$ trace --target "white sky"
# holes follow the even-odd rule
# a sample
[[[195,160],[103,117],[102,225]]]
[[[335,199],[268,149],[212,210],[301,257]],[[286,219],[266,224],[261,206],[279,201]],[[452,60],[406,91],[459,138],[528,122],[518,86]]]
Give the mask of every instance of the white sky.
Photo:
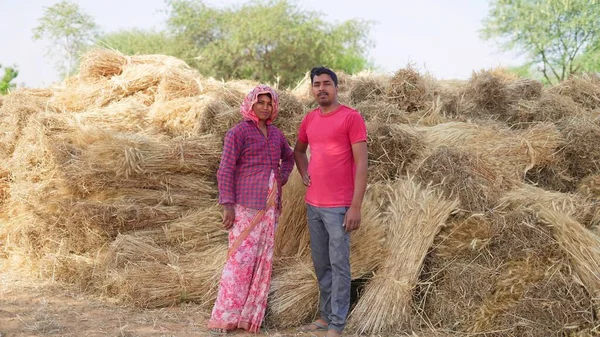
[[[323,13],[325,19],[334,22],[358,18],[376,21],[371,31],[371,37],[375,43],[368,56],[380,70],[390,73],[404,67],[410,62],[423,72],[428,72],[438,79],[467,79],[473,71],[500,66],[515,66],[524,62],[514,53],[502,53],[495,44],[481,40],[478,31],[482,26],[482,21],[488,11],[488,0],[373,0],[368,1],[346,0],[296,0],[303,8]],[[32,40],[32,30],[37,24],[37,19],[42,16],[44,8],[56,4],[58,0],[0,0],[0,64],[4,66],[16,65],[20,72],[16,83],[34,87],[46,86],[59,79],[52,59],[46,55],[46,43]],[[162,11],[166,8],[165,0],[76,0],[85,12],[92,16],[104,32],[133,28],[160,28],[166,16]],[[205,0],[212,5],[243,4],[243,0]]]

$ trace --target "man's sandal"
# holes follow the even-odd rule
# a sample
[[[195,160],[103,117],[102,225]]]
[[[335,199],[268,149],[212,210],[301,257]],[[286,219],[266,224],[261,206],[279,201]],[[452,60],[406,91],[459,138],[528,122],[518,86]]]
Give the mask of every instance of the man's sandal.
[[[322,324],[318,321],[315,321],[311,323],[297,328],[297,331],[302,332],[321,331],[326,331],[328,330],[327,325]]]

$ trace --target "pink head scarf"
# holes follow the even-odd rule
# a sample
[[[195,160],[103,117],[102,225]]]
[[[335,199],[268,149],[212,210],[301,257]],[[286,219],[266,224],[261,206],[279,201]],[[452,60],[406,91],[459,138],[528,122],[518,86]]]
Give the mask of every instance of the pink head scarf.
[[[252,109],[253,105],[257,102],[259,94],[270,94],[272,100],[273,110],[270,118],[266,122],[267,124],[271,124],[278,114],[279,102],[277,93],[270,87],[266,85],[259,85],[249,92],[241,106],[240,111],[242,115],[245,119],[251,120],[258,124],[259,119],[255,113]]]

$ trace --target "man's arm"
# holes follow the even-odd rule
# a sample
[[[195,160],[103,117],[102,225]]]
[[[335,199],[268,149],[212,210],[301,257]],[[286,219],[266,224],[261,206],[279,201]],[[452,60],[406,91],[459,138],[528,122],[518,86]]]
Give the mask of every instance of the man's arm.
[[[297,141],[294,148],[294,159],[296,163],[296,166],[302,178],[304,185],[309,186],[310,184],[310,177],[307,172],[308,166],[308,159],[307,154],[308,144],[298,140]]]
[[[368,158],[367,145],[366,141],[362,141],[351,145],[356,168],[353,197],[351,205],[346,214],[344,223],[347,231],[352,231],[357,229],[360,227],[361,217],[361,208],[367,184],[367,174]]]

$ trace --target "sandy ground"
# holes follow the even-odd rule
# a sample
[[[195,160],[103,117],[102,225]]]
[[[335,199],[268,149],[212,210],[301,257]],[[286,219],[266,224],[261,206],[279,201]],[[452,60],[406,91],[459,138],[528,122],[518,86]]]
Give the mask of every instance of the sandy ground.
[[[146,310],[130,307],[126,307],[67,288],[52,283],[25,279],[7,272],[0,274],[0,337],[43,336],[119,336],[133,337],[138,336],[210,336],[205,326],[208,315],[192,304],[188,304],[172,308]],[[323,336],[323,334],[297,334],[292,331],[268,331],[260,335],[236,333],[235,336],[307,336]]]

